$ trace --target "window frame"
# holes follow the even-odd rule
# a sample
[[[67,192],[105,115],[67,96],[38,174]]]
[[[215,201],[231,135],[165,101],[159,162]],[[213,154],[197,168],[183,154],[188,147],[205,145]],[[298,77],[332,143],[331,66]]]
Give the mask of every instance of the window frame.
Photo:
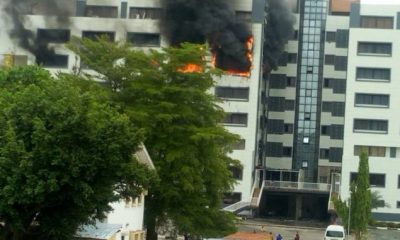
[[[239,87],[221,86],[216,86],[215,89],[215,96],[220,99],[232,101],[236,101],[247,102],[249,101],[250,91],[249,87]],[[240,90],[245,90],[245,92],[238,95],[248,95],[244,98],[240,97],[233,97],[235,91],[242,91]],[[218,90],[223,90],[227,91],[229,90],[228,94],[225,93],[225,95],[232,95],[232,96],[219,96],[218,94]]]
[[[377,56],[386,57],[390,57],[392,56],[393,48],[393,44],[390,42],[376,42],[364,41],[360,41],[358,42],[357,43],[357,55],[360,56]],[[389,45],[390,47],[390,53],[386,53],[368,52],[360,52],[360,44],[371,44],[376,51],[378,45]]]
[[[360,107],[379,108],[389,108],[390,106],[390,94],[386,94],[370,93],[365,93],[355,92],[354,97],[354,106],[356,107]],[[372,98],[372,102],[374,102],[374,97],[378,97],[378,96],[382,97],[386,96],[387,98],[387,105],[382,105],[370,103],[357,103],[357,96],[362,96],[362,95],[371,97]]]
[[[132,46],[134,47],[160,47],[161,45],[161,35],[158,33],[139,32],[127,32],[126,35],[126,41],[134,45]],[[150,42],[145,43],[141,43],[139,44],[134,42],[134,38],[135,34],[137,36],[155,36],[153,37],[157,38],[157,43],[148,43]]]
[[[367,82],[384,82],[388,83],[391,82],[391,78],[392,72],[390,68],[385,68],[367,67],[357,67],[356,70],[356,77],[355,75],[356,81]],[[370,70],[374,71],[375,70],[388,70],[389,74],[389,78],[388,79],[378,78],[365,78],[359,77],[359,71],[361,71],[362,70]],[[372,75],[374,75],[373,73]]]
[[[247,127],[248,123],[248,113],[238,112],[226,112],[226,116],[222,123],[221,124],[225,126],[242,127]],[[225,120],[229,117],[232,121],[232,117],[235,116],[244,116],[245,120],[246,120],[245,123],[241,123],[225,122]]]
[[[382,134],[388,134],[389,126],[389,121],[385,119],[368,119],[354,118],[353,121],[353,132],[356,133],[365,133]],[[357,130],[356,128],[356,121],[369,121],[382,122],[386,122],[386,130],[362,129],[358,128]]]

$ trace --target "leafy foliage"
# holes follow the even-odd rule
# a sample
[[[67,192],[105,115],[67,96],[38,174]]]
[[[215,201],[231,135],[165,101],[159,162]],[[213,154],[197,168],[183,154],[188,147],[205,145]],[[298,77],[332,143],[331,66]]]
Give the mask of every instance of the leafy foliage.
[[[185,43],[179,48],[165,48],[160,51],[137,51],[127,44],[111,43],[105,39],[95,41],[74,39],[70,46],[90,68],[100,74],[95,77],[105,80],[111,91],[113,100],[123,105],[124,111],[128,112],[133,122],[145,130],[145,143],[156,167],[160,182],[150,187],[146,202],[145,220],[148,231],[148,240],[157,238],[156,229],[164,220],[172,221],[180,233],[195,236],[219,236],[235,231],[233,216],[219,210],[223,193],[230,191],[234,182],[228,165],[239,164],[227,156],[233,142],[238,140],[236,136],[227,132],[219,123],[224,118],[224,112],[217,104],[215,97],[208,92],[213,86],[213,75],[219,73],[207,66],[208,49],[204,46]],[[189,72],[184,70],[188,63],[198,65],[199,72]]]
[[[133,127],[126,115],[118,113],[113,107],[103,101],[106,96],[100,91],[86,93],[69,81],[52,78],[48,72],[35,66],[0,71],[0,219],[4,224],[0,229],[0,239],[71,239],[80,224],[89,223],[104,216],[110,210],[109,203],[123,197],[135,197],[149,184],[149,170],[137,162],[133,154],[142,137],[139,131]]]
[[[359,167],[358,168],[358,173],[356,181],[351,183],[350,190],[350,202],[351,200],[350,209],[350,228],[355,234],[356,240],[364,239],[367,233],[367,229],[368,223],[371,219],[372,199],[372,194],[370,190],[369,177],[369,172],[368,155],[363,151],[360,155]],[[334,202],[335,208],[338,214],[343,220],[347,227],[349,216],[349,206],[347,206],[346,202],[339,199],[335,199]]]

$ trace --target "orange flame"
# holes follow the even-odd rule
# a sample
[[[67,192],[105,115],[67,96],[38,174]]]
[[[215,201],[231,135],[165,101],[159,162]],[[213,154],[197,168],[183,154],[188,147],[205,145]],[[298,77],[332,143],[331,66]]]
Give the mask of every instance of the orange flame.
[[[179,68],[178,71],[184,73],[199,73],[203,72],[203,67],[197,64],[191,63],[186,64],[184,67]]]
[[[225,73],[232,75],[240,76],[245,77],[250,77],[251,73],[251,69],[253,68],[253,56],[252,54],[254,42],[254,37],[250,35],[246,42],[247,54],[246,56],[249,61],[251,64],[251,66],[249,70],[244,72],[242,71],[233,69],[225,70]],[[214,67],[216,67],[216,54],[213,54],[211,61],[211,65]]]

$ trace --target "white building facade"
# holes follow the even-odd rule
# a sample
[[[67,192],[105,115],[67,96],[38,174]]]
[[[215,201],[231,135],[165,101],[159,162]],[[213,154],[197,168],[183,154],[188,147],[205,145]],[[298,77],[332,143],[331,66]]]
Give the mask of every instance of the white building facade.
[[[79,38],[84,37],[94,38],[93,37],[106,34],[111,40],[132,42],[134,46],[144,49],[158,49],[169,45],[166,37],[162,35],[160,28],[161,9],[162,5],[160,0],[72,0],[67,3],[60,0],[54,0],[59,9],[53,9],[46,7],[45,2],[25,8],[21,17],[23,25],[35,35],[37,39],[41,39],[54,49],[55,53],[54,58],[41,60],[31,52],[22,48],[16,39],[11,39],[5,31],[14,27],[11,16],[2,14],[7,21],[0,35],[0,54],[12,54],[23,58],[29,65],[39,61],[45,68],[54,73],[59,71],[66,72],[74,71],[81,66],[79,59],[73,52],[65,48],[64,44],[74,36]],[[244,200],[249,201],[253,184],[257,144],[259,87],[261,72],[261,52],[264,16],[264,0],[259,1],[255,0],[258,4],[258,22],[253,24],[252,20],[253,0],[237,0],[229,2],[229,6],[241,19],[245,19],[254,38],[253,49],[253,63],[250,76],[246,77],[228,74],[216,79],[216,89],[211,89],[222,100],[221,105],[228,116],[226,121],[222,123],[230,132],[240,135],[241,140],[232,153],[232,157],[239,160],[243,164],[243,169],[232,169],[233,174],[238,183],[235,187],[232,194],[227,194],[226,204]],[[55,17],[61,14],[66,14],[66,18]],[[0,7],[4,9],[6,3],[3,3]]]
[[[378,191],[384,202],[389,205],[385,207],[382,201],[382,206],[373,211],[373,217],[379,220],[392,221],[400,221],[400,117],[399,110],[400,94],[399,68],[400,50],[399,40],[400,36],[400,5],[375,5],[353,4],[350,22],[350,36],[349,41],[347,83],[343,162],[342,169],[341,195],[343,199],[349,199],[349,184],[356,177],[359,161],[358,155],[364,150],[368,153],[371,191]]]

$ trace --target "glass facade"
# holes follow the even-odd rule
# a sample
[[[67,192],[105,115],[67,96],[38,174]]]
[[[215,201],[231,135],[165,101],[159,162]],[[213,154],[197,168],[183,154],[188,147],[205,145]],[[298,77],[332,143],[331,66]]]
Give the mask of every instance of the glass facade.
[[[295,129],[293,164],[293,168],[298,169],[303,169],[305,182],[316,182],[318,174],[319,135],[320,121],[320,112],[322,84],[323,78],[322,78],[324,51],[325,25],[328,8],[328,0],[303,0],[301,10],[300,41],[299,51],[300,55],[300,62],[297,75],[298,80],[297,91],[296,124]]]

